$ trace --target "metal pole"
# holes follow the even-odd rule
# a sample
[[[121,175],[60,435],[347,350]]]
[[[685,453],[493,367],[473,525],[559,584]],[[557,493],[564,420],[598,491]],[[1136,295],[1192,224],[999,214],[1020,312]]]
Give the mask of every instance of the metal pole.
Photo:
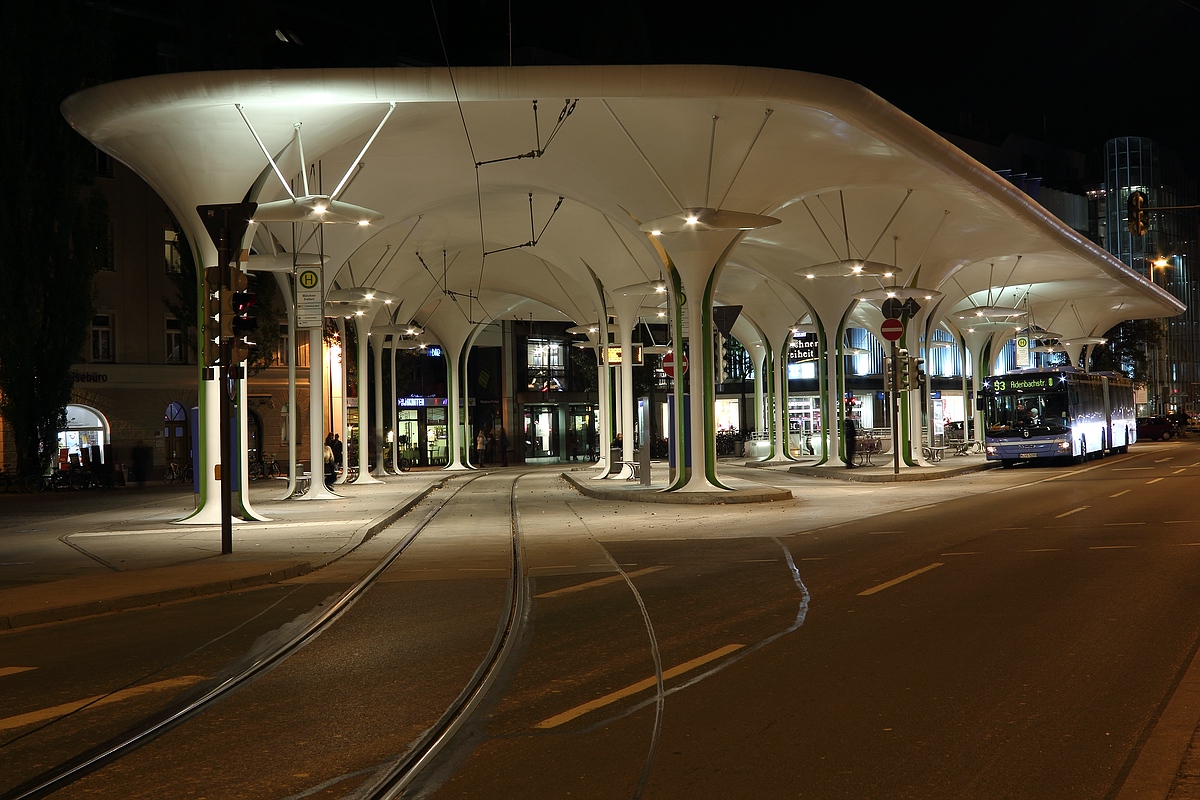
[[[889,403],[891,410],[891,424],[893,459],[893,471],[895,476],[899,474],[899,439],[898,418],[900,371],[897,341],[893,340],[891,344],[892,378],[892,390],[889,394]]]

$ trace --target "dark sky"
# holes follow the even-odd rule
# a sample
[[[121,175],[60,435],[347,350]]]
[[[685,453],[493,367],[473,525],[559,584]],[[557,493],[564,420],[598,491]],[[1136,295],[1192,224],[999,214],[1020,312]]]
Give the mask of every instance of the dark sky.
[[[387,65],[399,62],[458,65],[507,63],[511,43],[514,63],[719,63],[767,66],[825,73],[858,82],[934,129],[988,141],[1015,132],[1087,152],[1120,135],[1150,135],[1180,153],[1190,165],[1200,163],[1192,153],[1200,120],[1200,0],[1049,0],[1002,3],[862,0],[724,2],[716,4],[660,0],[365,0],[341,4],[320,0],[209,0],[166,4],[149,0],[125,0],[112,5],[151,16],[162,7],[187,18],[178,35],[217,66]],[[301,44],[280,42],[273,34],[276,27],[285,27]]]

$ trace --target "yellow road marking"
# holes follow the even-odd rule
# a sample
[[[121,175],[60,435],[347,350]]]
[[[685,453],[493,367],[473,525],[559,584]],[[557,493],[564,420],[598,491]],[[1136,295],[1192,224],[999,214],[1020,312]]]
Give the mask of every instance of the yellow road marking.
[[[87,706],[96,708],[159,691],[184,688],[204,680],[203,676],[188,675],[132,687],[106,695],[99,695],[22,714],[0,719],[0,731],[13,729],[63,716]]]
[[[650,677],[554,716],[546,719],[536,725],[537,730],[553,728],[600,708],[654,686],[657,682],[655,677]],[[664,671],[661,678],[665,681],[678,676],[731,653],[743,647],[743,644],[730,644],[716,650]]]
[[[941,562],[936,562],[932,564],[909,573],[866,590],[859,593],[858,596],[869,596],[936,568],[945,565]]]
[[[36,667],[25,667],[13,666],[11,667],[0,667],[0,677],[16,674],[36,669]]]
[[[1054,518],[1063,518],[1069,516],[1087,509],[1090,506],[1084,506],[1082,507],[1078,507],[1067,512],[1058,515]]]
[[[580,584],[535,595],[535,599],[551,598],[586,590],[625,580],[621,575],[617,574]],[[669,568],[665,566],[657,566],[626,573],[629,578],[659,571]]]

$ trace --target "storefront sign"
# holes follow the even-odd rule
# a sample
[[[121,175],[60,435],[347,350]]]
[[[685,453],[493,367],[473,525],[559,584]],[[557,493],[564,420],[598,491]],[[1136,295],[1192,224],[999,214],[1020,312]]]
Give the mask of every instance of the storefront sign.
[[[408,397],[406,398],[398,398],[398,406],[402,408],[443,407],[448,405],[448,398]]]

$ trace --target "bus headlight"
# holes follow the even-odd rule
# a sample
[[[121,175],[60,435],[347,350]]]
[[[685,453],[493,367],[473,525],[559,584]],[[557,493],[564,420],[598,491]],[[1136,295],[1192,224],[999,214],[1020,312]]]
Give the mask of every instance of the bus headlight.
[[[1058,443],[1058,449],[1061,451],[1068,451],[1072,450],[1072,442],[1063,440]]]
[[[987,456],[995,456],[997,452],[997,447],[989,445],[985,447]]]

